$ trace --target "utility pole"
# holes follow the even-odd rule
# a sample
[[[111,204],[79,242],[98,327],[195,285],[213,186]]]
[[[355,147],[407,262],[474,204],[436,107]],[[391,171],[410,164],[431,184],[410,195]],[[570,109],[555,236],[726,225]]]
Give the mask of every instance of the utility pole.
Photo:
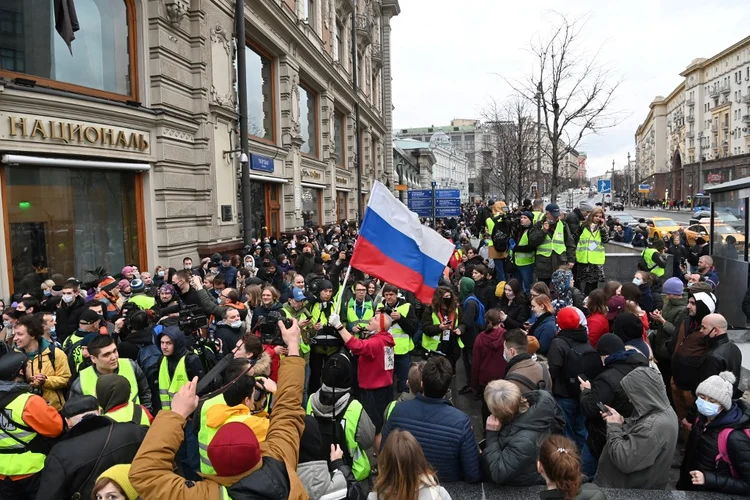
[[[357,182],[357,192],[358,222],[361,223],[363,216],[361,176],[362,176],[361,141],[360,132],[361,123],[360,112],[360,101],[358,93],[358,58],[356,38],[357,22],[357,18],[356,14],[357,8],[357,2],[353,0],[352,5],[351,24],[352,22],[351,34],[352,76],[352,82],[355,101],[355,124],[356,156]],[[367,18],[362,19],[365,24],[364,28],[367,29]]]
[[[630,169],[631,165],[630,160],[630,152],[628,152],[627,155],[627,166],[626,170],[627,180],[627,202],[628,206],[630,205],[631,201],[631,194],[633,187],[631,184]]]
[[[248,158],[249,147],[248,130],[247,83],[245,49],[246,43],[244,9],[244,0],[235,0],[235,22],[238,92],[238,117],[240,133],[240,159],[244,157],[245,161],[241,163],[241,193],[243,240],[245,245],[250,245],[253,234],[252,216],[250,177],[250,162]]]
[[[536,173],[537,188],[536,199],[541,199],[542,187],[541,154],[542,156],[541,147],[541,110],[542,88],[542,83],[540,79],[537,88],[537,138],[536,136],[537,146]]]

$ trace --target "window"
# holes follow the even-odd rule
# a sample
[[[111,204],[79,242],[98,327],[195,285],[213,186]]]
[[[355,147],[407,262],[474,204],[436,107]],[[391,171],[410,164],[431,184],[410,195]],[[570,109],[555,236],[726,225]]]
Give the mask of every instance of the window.
[[[373,137],[371,144],[371,157],[373,172],[373,179],[377,179],[377,138]]]
[[[310,26],[315,27],[315,4],[314,0],[304,0],[303,3],[305,19]]]
[[[345,119],[344,115],[338,112],[334,112],[334,136],[335,144],[336,164],[341,167],[346,167],[346,163],[344,141]]]
[[[299,88],[300,104],[299,102],[300,115],[300,123],[301,135],[304,142],[301,147],[301,152],[317,157],[319,156],[317,145],[318,130],[317,95],[300,84]]]
[[[333,47],[333,60],[343,64],[344,55],[345,53],[344,44],[344,29],[342,24],[338,20],[336,23],[335,39],[335,43]]]
[[[10,78],[23,77],[36,81],[37,85],[121,100],[132,99],[137,101],[134,14],[133,0],[76,0],[75,8],[80,28],[76,33],[70,49],[55,29],[54,1],[3,0],[0,12],[0,75]]]
[[[250,46],[245,50],[247,85],[248,125],[248,133],[253,136],[273,142],[275,141],[273,96],[274,92],[274,76],[273,61]]]

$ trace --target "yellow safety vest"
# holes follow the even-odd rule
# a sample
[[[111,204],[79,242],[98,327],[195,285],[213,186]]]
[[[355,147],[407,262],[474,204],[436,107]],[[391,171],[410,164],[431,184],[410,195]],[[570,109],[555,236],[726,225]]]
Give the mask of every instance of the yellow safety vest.
[[[526,266],[534,264],[535,260],[535,254],[534,250],[526,252],[521,252],[517,251],[514,251],[515,261],[516,266]],[[528,246],[528,234],[529,230],[525,230],[518,244],[520,246]]]
[[[9,476],[18,476],[34,474],[39,472],[44,468],[45,454],[30,451],[28,445],[37,437],[37,433],[30,428],[23,419],[23,413],[28,400],[34,395],[30,393],[25,393],[17,396],[3,408],[4,414],[0,412],[0,462],[0,475]]]
[[[605,261],[605,250],[604,246],[601,242],[601,231],[597,231],[593,235],[589,228],[585,228],[582,233],[576,249],[576,262],[580,264],[587,264],[604,265]]]
[[[296,318],[298,322],[308,319],[308,317],[306,313],[302,311],[298,314],[291,307],[288,303],[282,306],[282,311],[287,318]],[[303,355],[309,353],[310,349],[310,344],[306,343],[303,337],[301,337],[300,346],[300,351]]]
[[[183,356],[178,362],[172,378],[170,379],[168,368],[168,360],[166,356],[161,361],[158,375],[159,395],[162,410],[171,410],[171,402],[177,392],[189,381],[186,369],[186,356]]]
[[[152,309],[156,303],[155,298],[148,296],[144,294],[140,294],[132,297],[128,300],[129,303],[133,303],[137,305],[141,309],[145,310]]]
[[[348,301],[347,307],[346,322],[355,324],[355,325],[366,328],[369,323],[369,320],[374,316],[373,305],[371,301],[365,300],[362,305],[363,309],[363,313],[362,317],[359,317],[356,312],[356,302],[353,298]],[[359,337],[359,333],[354,336]]]
[[[532,212],[533,216],[533,220],[532,223],[535,224],[540,221],[544,218],[544,212],[538,212],[534,211],[536,212]]]
[[[149,419],[145,411],[143,411],[142,407],[133,403],[128,403],[128,404],[117,410],[110,412],[104,415],[117,422],[127,423],[128,422],[138,423],[143,426],[149,427],[150,423]]]
[[[118,368],[115,373],[119,374],[127,379],[130,385],[130,401],[140,405],[138,389],[138,385],[134,370],[129,359],[120,360]],[[96,397],[96,384],[99,376],[92,365],[80,372],[80,379],[81,391],[83,395],[88,395]]]
[[[345,430],[346,445],[352,460],[352,472],[355,478],[359,481],[369,478],[371,468],[367,454],[359,445],[356,440],[356,431],[362,414],[363,408],[359,401],[352,399],[349,404],[345,412],[340,424]],[[313,415],[312,402],[308,400],[307,407],[307,415]]]
[[[659,277],[663,276],[665,273],[665,269],[661,267],[656,264],[653,258],[654,254],[658,253],[657,249],[651,248],[646,248],[642,253],[642,257],[646,263],[647,271]]]
[[[385,419],[388,420],[395,406],[398,402],[398,400],[393,400],[395,401],[390,402],[387,407],[386,410]]]
[[[412,338],[406,333],[404,331],[399,324],[394,321],[389,331],[394,339],[395,344],[394,349],[394,353],[397,355],[403,355],[407,354],[413,350],[414,346]],[[395,310],[404,318],[408,315],[411,305],[410,303],[405,303],[396,307]],[[383,304],[379,304],[378,308],[379,312],[383,308]]]
[[[441,341],[442,332],[439,332],[439,334],[433,337],[427,335],[423,333],[422,338],[422,347],[427,351],[435,351],[438,347]],[[440,325],[441,322],[436,312],[432,312],[432,319],[433,325]],[[453,329],[457,328],[459,311],[456,307],[454,323],[451,328]],[[459,347],[463,349],[464,345],[460,337],[459,336],[458,343]]]
[[[564,238],[565,233],[563,221],[559,220],[557,221],[552,239],[547,232],[544,242],[541,245],[537,247],[536,253],[541,256],[550,257],[553,252],[561,256],[566,250]]]

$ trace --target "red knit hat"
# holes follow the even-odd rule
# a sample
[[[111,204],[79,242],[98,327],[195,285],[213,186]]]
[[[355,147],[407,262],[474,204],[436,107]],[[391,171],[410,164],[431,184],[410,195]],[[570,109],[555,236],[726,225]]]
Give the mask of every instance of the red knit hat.
[[[557,314],[556,321],[561,330],[568,330],[577,329],[580,325],[580,318],[575,308],[571,307],[563,307]]]
[[[260,445],[252,429],[242,422],[231,422],[222,426],[210,442],[207,452],[209,460],[217,475],[226,477],[238,475],[247,472],[257,465],[261,459]]]

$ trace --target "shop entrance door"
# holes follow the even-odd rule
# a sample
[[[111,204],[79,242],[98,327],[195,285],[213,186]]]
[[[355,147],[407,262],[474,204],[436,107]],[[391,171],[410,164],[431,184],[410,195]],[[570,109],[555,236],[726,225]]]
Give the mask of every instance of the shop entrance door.
[[[337,194],[337,218],[336,223],[340,223],[348,218],[348,192],[338,191]]]
[[[266,183],[265,185],[266,225],[268,236],[272,238],[280,238],[280,202],[279,185],[271,183]]]

